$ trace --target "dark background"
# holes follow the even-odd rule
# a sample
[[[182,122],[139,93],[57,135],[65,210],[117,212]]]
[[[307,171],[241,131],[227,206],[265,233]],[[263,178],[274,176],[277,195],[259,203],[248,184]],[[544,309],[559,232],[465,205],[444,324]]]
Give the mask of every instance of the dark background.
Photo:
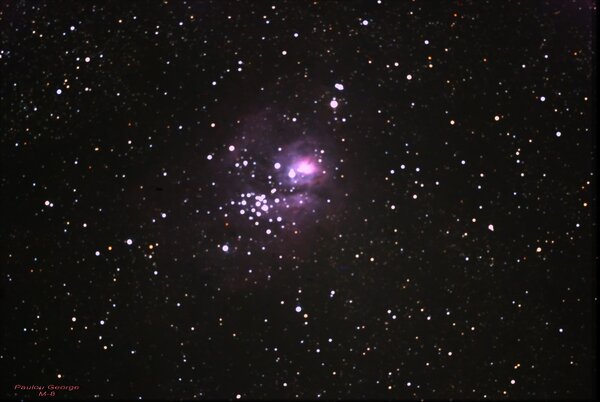
[[[79,391],[57,393],[63,399],[241,398],[328,399],[575,399],[595,396],[595,207],[595,141],[593,77],[596,3],[589,1],[444,1],[228,1],[100,2],[6,1],[0,6],[1,132],[2,349],[0,354],[2,397],[35,398],[36,392],[14,391],[14,385],[79,385]],[[312,205],[292,211],[285,218],[296,223],[269,235],[223,207],[244,191],[268,191],[266,177],[280,146],[325,150],[326,179],[308,187]],[[232,166],[245,158],[255,162],[255,177]],[[334,111],[329,105],[334,96],[340,104]]]

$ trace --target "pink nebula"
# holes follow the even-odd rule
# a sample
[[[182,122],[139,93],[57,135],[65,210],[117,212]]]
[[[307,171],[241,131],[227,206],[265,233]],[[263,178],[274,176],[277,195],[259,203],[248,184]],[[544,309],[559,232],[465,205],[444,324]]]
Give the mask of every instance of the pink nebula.
[[[295,170],[299,173],[307,175],[312,174],[316,172],[317,168],[314,163],[308,160],[304,160],[300,162],[299,162]]]

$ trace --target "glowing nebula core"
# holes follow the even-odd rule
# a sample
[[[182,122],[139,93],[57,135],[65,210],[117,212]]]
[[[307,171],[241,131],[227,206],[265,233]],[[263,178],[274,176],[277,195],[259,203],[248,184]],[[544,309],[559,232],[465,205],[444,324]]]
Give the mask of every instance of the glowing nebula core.
[[[295,171],[302,174],[309,175],[315,173],[317,169],[315,165],[312,161],[308,160],[301,160],[297,165],[295,169]]]

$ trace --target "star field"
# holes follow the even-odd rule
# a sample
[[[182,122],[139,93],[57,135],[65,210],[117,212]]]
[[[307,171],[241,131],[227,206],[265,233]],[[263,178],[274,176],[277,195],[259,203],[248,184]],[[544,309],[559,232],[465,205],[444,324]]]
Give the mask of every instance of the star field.
[[[596,395],[596,252],[593,239],[596,228],[593,16],[597,5],[591,0],[521,2],[333,1],[165,1],[157,2],[6,2],[0,5],[2,257],[2,397],[17,400],[41,398],[36,387],[72,386],[56,390],[55,399],[325,399],[475,399],[589,399]]]

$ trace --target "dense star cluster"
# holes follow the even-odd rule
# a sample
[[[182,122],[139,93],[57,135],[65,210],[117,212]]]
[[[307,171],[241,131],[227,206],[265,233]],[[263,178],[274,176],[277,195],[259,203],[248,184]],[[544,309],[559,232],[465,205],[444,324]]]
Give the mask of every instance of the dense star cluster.
[[[323,203],[331,203],[331,199],[324,199],[330,179],[328,176],[333,176],[334,172],[328,172],[325,149],[309,149],[310,145],[303,141],[269,148],[269,144],[262,144],[260,150],[255,150],[250,147],[230,145],[228,149],[235,156],[223,158],[223,163],[231,168],[226,173],[235,177],[228,181],[227,191],[235,194],[229,202],[219,210],[224,210],[223,218],[239,219],[233,216],[238,214],[246,217],[250,224],[257,226],[266,226],[266,233],[270,234],[278,227],[283,230],[296,226],[296,221],[301,220],[309,214],[315,214],[321,209]],[[253,155],[260,155],[258,162]],[[214,157],[209,155],[210,161]]]
[[[2,326],[0,362],[2,398],[21,400],[46,397],[75,400],[128,399],[355,399],[552,399],[567,400],[593,398],[596,361],[595,220],[596,197],[592,27],[597,5],[591,0],[554,1],[450,2],[373,0],[355,1],[164,1],[149,2],[13,1],[0,4],[2,261],[1,279]]]

